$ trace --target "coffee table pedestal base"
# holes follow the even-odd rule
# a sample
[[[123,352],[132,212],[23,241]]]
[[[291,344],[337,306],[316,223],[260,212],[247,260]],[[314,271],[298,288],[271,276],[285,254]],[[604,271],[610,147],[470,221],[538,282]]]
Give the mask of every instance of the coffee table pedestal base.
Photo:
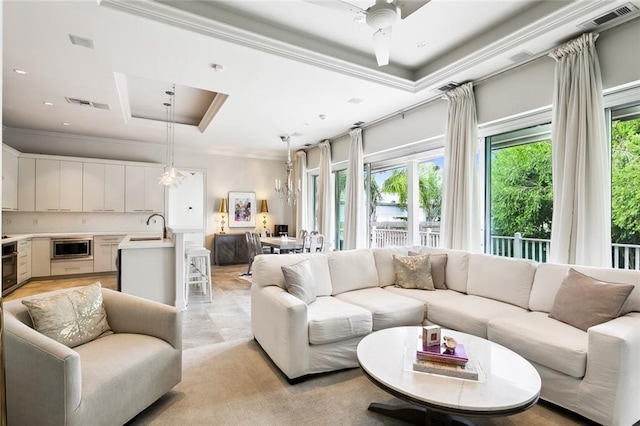
[[[460,425],[469,426],[473,426],[474,423],[464,418],[457,416],[453,416],[449,414],[432,410],[428,410],[424,408],[408,403],[393,405],[377,403],[371,403],[368,408],[371,411],[417,425],[448,426],[450,425],[455,426]]]

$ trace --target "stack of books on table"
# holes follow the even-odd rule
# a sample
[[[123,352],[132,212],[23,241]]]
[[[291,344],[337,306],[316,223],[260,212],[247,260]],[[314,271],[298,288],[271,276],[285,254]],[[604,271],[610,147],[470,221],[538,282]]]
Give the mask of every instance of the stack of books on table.
[[[472,380],[478,380],[478,373],[474,363],[469,361],[463,344],[458,344],[452,354],[448,353],[445,349],[438,345],[428,346],[423,346],[422,339],[419,338],[416,354],[416,358],[413,365],[414,370],[424,372]]]

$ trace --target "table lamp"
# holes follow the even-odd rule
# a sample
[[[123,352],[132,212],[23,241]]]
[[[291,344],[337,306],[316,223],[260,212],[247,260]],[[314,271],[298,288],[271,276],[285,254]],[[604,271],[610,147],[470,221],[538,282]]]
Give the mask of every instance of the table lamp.
[[[263,200],[261,200],[260,213],[264,214],[263,215],[263,227],[266,231],[266,213],[269,213],[267,201],[266,199]]]
[[[221,200],[219,212],[221,213],[221,229],[220,234],[225,234],[224,230],[225,220],[225,213],[227,213],[227,202],[226,198],[221,199]]]

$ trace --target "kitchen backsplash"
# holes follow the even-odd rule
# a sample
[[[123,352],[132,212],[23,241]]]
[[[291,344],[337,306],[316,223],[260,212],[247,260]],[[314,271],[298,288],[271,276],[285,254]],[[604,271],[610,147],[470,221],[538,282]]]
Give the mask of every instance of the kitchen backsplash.
[[[120,232],[124,233],[162,231],[162,220],[157,217],[153,218],[149,226],[145,224],[150,213],[139,214],[135,213],[108,213],[34,212],[20,212],[2,211],[2,233],[6,235],[26,233],[71,232]]]

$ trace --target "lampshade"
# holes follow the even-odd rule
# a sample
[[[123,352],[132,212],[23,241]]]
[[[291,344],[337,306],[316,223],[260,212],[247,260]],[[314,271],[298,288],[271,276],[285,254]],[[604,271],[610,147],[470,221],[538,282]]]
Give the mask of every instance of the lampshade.
[[[227,202],[226,198],[225,198],[221,199],[221,200],[219,212],[222,213],[227,213]]]
[[[261,200],[260,213],[267,213],[269,212],[268,207],[267,200],[265,199],[263,200]]]

